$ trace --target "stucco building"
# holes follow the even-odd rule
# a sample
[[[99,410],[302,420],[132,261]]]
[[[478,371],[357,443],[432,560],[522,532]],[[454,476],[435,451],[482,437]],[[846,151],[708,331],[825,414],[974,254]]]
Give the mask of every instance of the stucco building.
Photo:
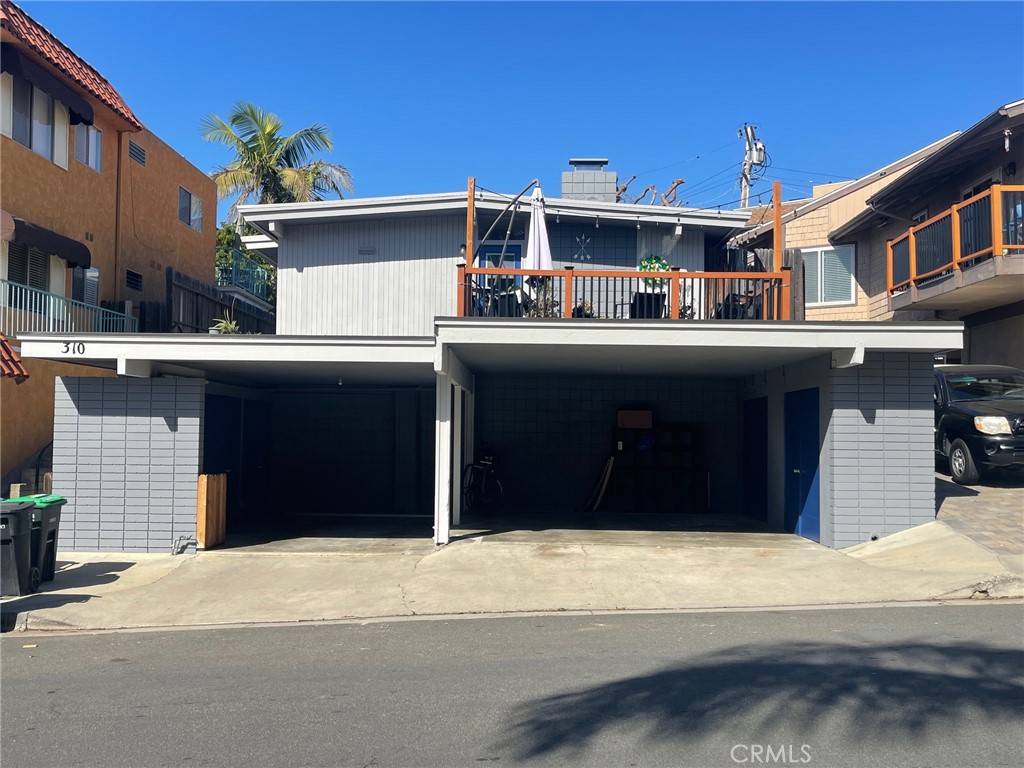
[[[213,283],[216,228],[216,190],[213,181],[145,127],[114,87],[86,61],[10,0],[0,0],[0,158],[0,200],[4,225],[0,259],[0,329],[18,349],[20,336],[28,332],[135,331],[140,302],[165,300],[165,271],[168,265],[204,282]],[[19,482],[18,469],[45,448],[52,439],[54,378],[70,372],[66,365],[38,360],[24,361],[30,378],[19,384],[5,378],[0,384],[2,435],[0,442],[0,477]]]

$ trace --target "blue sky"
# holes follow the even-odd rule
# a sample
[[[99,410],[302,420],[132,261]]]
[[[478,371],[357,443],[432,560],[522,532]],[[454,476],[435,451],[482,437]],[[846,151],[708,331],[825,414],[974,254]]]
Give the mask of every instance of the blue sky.
[[[1002,104],[1024,97],[1024,68],[1019,44],[1024,34],[1024,3],[616,3],[612,2],[528,3],[22,2],[25,10],[94,66],[120,91],[144,124],[206,172],[229,160],[226,149],[201,141],[198,124],[206,113],[225,114],[237,100],[251,100],[281,116],[289,133],[319,120],[330,126],[336,148],[329,158],[351,169],[357,197],[464,190],[471,175],[486,189],[514,193],[536,176],[553,197],[571,156],[605,156],[622,180],[637,173],[631,193],[651,183],[663,191],[676,176],[687,179],[679,194],[691,205],[735,207],[743,146],[736,133],[745,121],[756,124],[774,165],[752,190],[768,202],[772,177],[782,179],[787,200],[809,194],[809,183],[857,177],[980,119]]]

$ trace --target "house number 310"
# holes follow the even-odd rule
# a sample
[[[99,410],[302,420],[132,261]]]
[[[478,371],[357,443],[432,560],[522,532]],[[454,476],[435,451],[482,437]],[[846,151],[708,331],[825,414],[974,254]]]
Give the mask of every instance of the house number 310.
[[[80,355],[85,353],[85,345],[81,342],[76,343],[68,342],[63,342],[62,354],[76,354]]]

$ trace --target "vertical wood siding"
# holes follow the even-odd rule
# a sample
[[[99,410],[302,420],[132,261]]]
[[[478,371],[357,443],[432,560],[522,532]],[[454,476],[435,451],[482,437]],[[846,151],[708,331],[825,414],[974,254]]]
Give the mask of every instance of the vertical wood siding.
[[[465,219],[461,215],[311,225],[289,229],[279,249],[277,333],[282,335],[427,336],[433,333],[433,319],[438,316],[453,316],[456,312],[456,264],[460,262],[459,246],[465,239]]]

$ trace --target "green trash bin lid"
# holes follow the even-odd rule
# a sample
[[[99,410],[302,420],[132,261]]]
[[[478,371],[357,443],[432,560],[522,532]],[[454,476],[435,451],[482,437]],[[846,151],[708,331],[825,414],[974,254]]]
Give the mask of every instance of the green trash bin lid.
[[[9,502],[33,502],[37,508],[45,508],[66,503],[67,499],[63,496],[55,494],[35,494],[6,500]]]

